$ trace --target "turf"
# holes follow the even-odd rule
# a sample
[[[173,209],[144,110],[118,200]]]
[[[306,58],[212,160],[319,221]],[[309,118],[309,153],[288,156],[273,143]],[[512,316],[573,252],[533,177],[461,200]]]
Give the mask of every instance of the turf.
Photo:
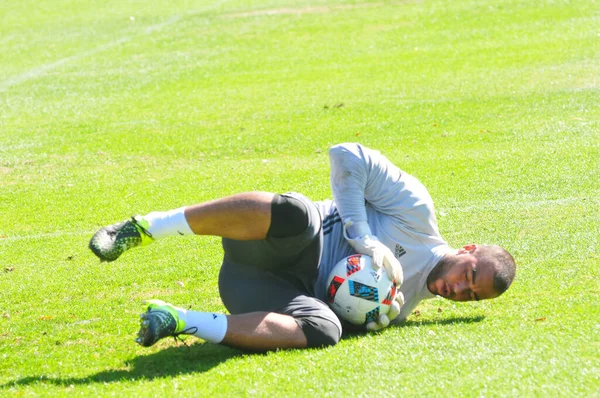
[[[373,1],[173,1],[169,2],[28,0],[0,4],[0,363],[0,395],[179,396],[597,396],[600,389],[600,266],[598,241],[600,234],[600,54],[598,50],[600,7],[593,0]],[[423,303],[404,326],[365,336],[351,336],[333,348],[250,354],[188,338],[189,349],[168,339],[147,350],[133,343],[143,299],[158,298],[198,310],[225,311],[217,292],[216,278],[222,252],[217,238],[166,239],[127,254],[113,264],[100,264],[86,247],[95,229],[135,214],[177,207],[246,190],[299,191],[316,200],[329,198],[327,149],[332,144],[353,140],[377,149],[426,184],[435,200],[441,232],[454,248],[473,241],[505,245],[517,258],[518,274],[512,289],[495,301],[459,304],[436,299]]]

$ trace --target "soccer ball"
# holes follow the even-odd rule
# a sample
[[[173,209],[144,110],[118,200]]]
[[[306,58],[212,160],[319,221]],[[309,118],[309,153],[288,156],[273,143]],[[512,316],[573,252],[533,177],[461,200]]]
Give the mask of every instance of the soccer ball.
[[[328,276],[326,298],[330,307],[339,317],[356,325],[364,325],[372,321],[377,321],[380,314],[387,314],[397,292],[395,284],[389,279],[384,269],[374,270],[371,256],[356,254],[345,258],[336,264]]]

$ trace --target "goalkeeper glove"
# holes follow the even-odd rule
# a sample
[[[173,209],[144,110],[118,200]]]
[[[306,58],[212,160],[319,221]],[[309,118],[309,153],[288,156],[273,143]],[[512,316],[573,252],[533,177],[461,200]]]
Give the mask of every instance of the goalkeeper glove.
[[[404,297],[401,291],[397,291],[395,299],[393,300],[389,310],[387,314],[383,314],[379,315],[378,320],[367,323],[366,328],[369,331],[378,331],[386,327],[390,324],[390,321],[395,319],[399,315],[401,307],[404,303]]]
[[[404,303],[404,296],[399,290],[403,282],[403,273],[401,265],[392,252],[388,247],[378,240],[376,236],[372,235],[367,223],[359,223],[355,224],[349,219],[344,226],[344,237],[357,253],[364,254],[372,257],[374,269],[379,269],[383,266],[386,273],[396,286],[397,291],[395,299],[393,301],[387,314],[381,314],[377,321],[369,322],[366,326],[368,331],[378,331],[388,326],[391,320],[395,319],[399,315],[401,307]],[[361,235],[359,238],[349,238],[347,231],[348,227],[354,227],[353,230]]]
[[[395,284],[399,289],[403,281],[403,272],[400,263],[396,258],[390,249],[378,240],[377,237],[368,234],[361,237],[352,239],[348,238],[344,230],[344,234],[348,242],[354,249],[358,253],[367,255],[372,257],[375,270],[384,267],[384,268],[388,276]]]

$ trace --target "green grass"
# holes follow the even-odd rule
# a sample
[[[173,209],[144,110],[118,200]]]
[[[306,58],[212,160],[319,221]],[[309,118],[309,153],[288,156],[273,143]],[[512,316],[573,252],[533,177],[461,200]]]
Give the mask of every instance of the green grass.
[[[450,396],[599,396],[600,386],[600,199],[600,97],[599,6],[594,0],[372,1],[170,1],[25,1],[0,4],[0,395],[179,396]],[[145,249],[128,253],[116,263],[100,264],[86,247],[95,229],[138,213],[173,208],[246,190],[299,191],[316,200],[329,198],[327,149],[331,144],[353,140],[378,149],[427,185],[436,203],[441,232],[455,248],[471,241],[502,244],[516,256],[519,271],[513,287],[498,300],[478,303],[454,303],[436,299],[423,303],[405,325],[373,335],[349,337],[333,348],[252,354],[188,339],[189,349],[168,339],[147,350],[133,344],[142,299],[157,298],[206,311],[224,311],[215,285],[222,252],[217,238],[165,239]]]

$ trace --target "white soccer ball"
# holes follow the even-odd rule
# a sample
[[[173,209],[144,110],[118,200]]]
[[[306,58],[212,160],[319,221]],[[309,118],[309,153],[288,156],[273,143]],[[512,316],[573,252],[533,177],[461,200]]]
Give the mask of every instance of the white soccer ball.
[[[359,253],[345,258],[336,264],[328,276],[326,298],[330,307],[340,318],[357,325],[364,325],[372,321],[377,321],[380,314],[387,314],[396,295],[396,286],[388,277],[384,269],[374,270],[372,257],[360,254]]]

